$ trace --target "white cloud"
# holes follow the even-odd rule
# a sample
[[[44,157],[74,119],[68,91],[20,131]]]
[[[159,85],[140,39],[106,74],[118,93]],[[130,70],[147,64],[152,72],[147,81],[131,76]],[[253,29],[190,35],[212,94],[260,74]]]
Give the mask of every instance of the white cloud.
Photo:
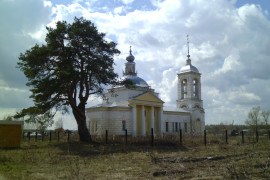
[[[238,9],[234,7],[235,2],[229,2],[224,0],[204,2],[200,1],[187,1],[167,0],[157,3],[157,9],[148,11],[138,10],[128,12],[124,15],[119,15],[122,11],[122,6],[117,7],[106,13],[90,12],[85,16],[95,22],[101,31],[106,32],[108,36],[114,36],[118,43],[118,47],[124,54],[120,55],[116,60],[117,65],[116,69],[118,73],[122,72],[125,57],[128,53],[129,43],[133,46],[133,53],[136,57],[137,69],[140,77],[146,79],[148,83],[160,93],[161,99],[167,103],[174,104],[177,97],[176,90],[177,86],[176,75],[185,62],[187,52],[185,35],[190,34],[190,50],[192,62],[199,69],[202,74],[202,83],[203,97],[209,99],[204,99],[206,110],[206,117],[210,119],[207,110],[213,111],[214,115],[218,115],[220,109],[223,112],[233,111],[236,105],[241,110],[245,104],[251,106],[255,103],[259,103],[263,101],[262,92],[256,93],[247,91],[236,91],[237,87],[243,86],[245,89],[251,83],[250,79],[263,77],[269,80],[269,76],[264,68],[269,67],[267,59],[270,55],[265,49],[270,42],[268,38],[269,22],[259,6],[251,5],[246,5]],[[257,51],[264,51],[261,55]],[[86,12],[83,8],[80,12]],[[240,119],[244,122],[244,116]]]
[[[222,67],[223,68],[217,69],[214,73],[214,75],[222,73],[225,73],[229,71],[233,71],[234,69],[238,69],[239,67],[239,61],[238,63],[239,58],[240,58],[238,54],[234,55],[235,54],[231,54],[230,56],[225,58],[224,63]]]
[[[132,2],[135,0],[122,0],[123,3],[127,5],[128,4],[134,3]]]
[[[160,83],[158,83],[157,89],[159,89],[160,95],[160,97],[163,101],[168,103],[169,104],[175,104],[176,100],[175,96],[177,92],[177,78],[176,73],[174,69],[170,68],[170,69],[163,71],[162,75],[163,77]]]
[[[123,8],[125,7],[121,6],[114,9],[114,11],[115,14],[121,14],[123,12]]]
[[[185,63],[187,51],[186,44],[186,34],[190,34],[190,51],[192,62],[202,74],[202,95],[206,112],[206,123],[219,122],[231,122],[231,118],[243,123],[246,117],[246,110],[253,106],[262,104],[266,109],[270,104],[266,100],[270,98],[270,76],[268,72],[270,65],[270,38],[268,34],[270,30],[270,23],[264,11],[257,5],[246,5],[239,8],[235,8],[236,1],[219,0],[205,1],[198,0],[188,1],[169,0],[159,1],[149,1],[157,9],[147,10],[133,10],[121,5],[112,7],[105,5],[101,12],[94,6],[100,1],[82,1],[58,5],[47,3],[46,7],[52,9],[52,13],[47,9],[47,14],[34,17],[30,16],[15,27],[5,21],[5,29],[18,29],[11,37],[13,45],[22,36],[15,36],[24,31],[27,36],[23,37],[29,41],[25,47],[20,46],[18,52],[28,48],[34,39],[43,39],[44,37],[41,27],[47,25],[44,20],[33,27],[31,23],[46,17],[51,19],[50,26],[54,26],[55,22],[61,20],[72,22],[75,16],[83,16],[96,24],[99,30],[106,33],[109,39],[116,40],[122,54],[116,58],[116,72],[121,75],[130,44],[136,59],[138,75],[146,80],[159,93],[162,100],[169,104],[173,104],[177,98],[177,74]],[[122,2],[130,7],[136,5],[137,1],[130,0]],[[0,44],[10,54],[15,54],[5,46]],[[19,16],[14,19],[10,19],[10,22],[18,22]],[[5,77],[0,84],[8,84]],[[5,42],[6,38],[0,35],[1,41]],[[30,13],[39,13],[35,11]]]
[[[258,103],[261,99],[259,96],[252,93],[246,92],[246,91],[242,89],[239,89],[235,91],[230,91],[228,94],[228,100],[231,101],[236,104],[254,104]]]
[[[52,3],[53,2],[44,0],[44,7],[48,6],[51,7],[52,7]]]

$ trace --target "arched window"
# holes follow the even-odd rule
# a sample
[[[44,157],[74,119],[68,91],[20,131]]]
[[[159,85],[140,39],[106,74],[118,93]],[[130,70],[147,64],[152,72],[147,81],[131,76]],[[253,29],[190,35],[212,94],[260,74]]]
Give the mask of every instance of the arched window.
[[[199,80],[195,79],[193,81],[193,97],[198,98],[198,81]]]
[[[180,108],[186,108],[188,107],[184,104],[183,106],[182,104]]]
[[[184,78],[181,82],[181,99],[185,99],[187,94],[187,80],[185,79]]]
[[[199,104],[195,104],[194,108],[200,108],[200,105]]]
[[[122,130],[125,131],[126,129],[126,121],[124,119],[122,122]]]

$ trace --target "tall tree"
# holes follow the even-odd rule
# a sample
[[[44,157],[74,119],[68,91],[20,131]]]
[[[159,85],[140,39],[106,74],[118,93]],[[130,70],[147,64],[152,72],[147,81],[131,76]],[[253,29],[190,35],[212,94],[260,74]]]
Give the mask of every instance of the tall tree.
[[[261,123],[260,112],[261,111],[260,106],[256,106],[258,107],[253,107],[249,113],[248,114],[248,119],[246,120],[246,124],[250,126],[251,130],[255,132],[258,132],[258,128]]]
[[[77,123],[80,140],[87,142],[91,141],[91,137],[86,125],[85,107],[88,99],[91,94],[102,94],[105,85],[117,84],[117,75],[114,71],[113,67],[114,63],[114,55],[118,55],[120,52],[116,47],[116,43],[112,42],[108,42],[104,39],[105,33],[100,33],[91,21],[80,18],[75,18],[72,24],[62,21],[56,23],[56,28],[46,27],[48,32],[45,41],[46,45],[36,45],[19,56],[18,66],[24,73],[28,80],[27,86],[31,87],[32,96],[30,96],[34,102],[34,106],[23,110],[15,116],[20,117],[30,115],[36,115],[46,113],[52,109],[61,110],[65,107],[70,106]]]

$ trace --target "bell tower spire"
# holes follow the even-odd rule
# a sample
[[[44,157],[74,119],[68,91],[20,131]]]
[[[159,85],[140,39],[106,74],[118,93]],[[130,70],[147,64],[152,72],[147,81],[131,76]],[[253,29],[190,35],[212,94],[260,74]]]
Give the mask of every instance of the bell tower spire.
[[[186,35],[187,41],[187,52],[188,50],[187,57],[188,59],[186,61],[186,65],[191,65],[191,61],[189,51],[189,35]]]

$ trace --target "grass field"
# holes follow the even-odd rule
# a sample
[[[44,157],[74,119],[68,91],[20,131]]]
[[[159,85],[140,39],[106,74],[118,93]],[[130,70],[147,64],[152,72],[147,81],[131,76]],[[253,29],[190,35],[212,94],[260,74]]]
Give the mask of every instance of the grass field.
[[[162,143],[153,147],[146,144],[138,144],[134,145],[94,143],[89,144],[78,142],[45,142],[23,141],[21,149],[0,149],[0,179],[71,179],[269,179],[270,175],[270,142],[267,138],[256,143],[252,141],[242,144],[239,139],[230,139],[229,144],[224,143],[222,140],[213,138],[208,140],[207,147],[202,143],[201,138],[185,139],[183,147],[175,143]]]

